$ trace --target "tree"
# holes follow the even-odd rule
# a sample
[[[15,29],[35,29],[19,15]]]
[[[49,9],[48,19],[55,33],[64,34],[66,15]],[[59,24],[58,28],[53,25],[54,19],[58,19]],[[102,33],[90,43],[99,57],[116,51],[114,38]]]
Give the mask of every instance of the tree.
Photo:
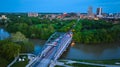
[[[22,53],[31,52],[34,50],[34,46],[33,43],[29,42],[27,38],[20,32],[16,32],[15,34],[12,34],[11,39],[14,43],[15,42],[21,46],[21,51]]]
[[[1,49],[0,54],[1,56],[9,60],[15,57],[20,53],[20,49],[21,47],[17,44],[11,42],[7,42],[1,46],[0,51]]]
[[[21,53],[27,53],[35,51],[34,50],[34,44],[30,42],[22,42],[18,44],[21,46]]]
[[[118,24],[114,24],[108,23],[105,21],[100,21],[102,20],[97,21],[91,20],[80,20],[79,23],[77,23],[74,29],[75,29],[75,30],[74,34],[73,39],[77,42],[88,44],[92,44],[90,43],[94,44],[105,43],[109,43],[113,42],[118,41],[120,40],[120,25]]]
[[[29,40],[24,36],[26,35],[24,35],[20,32],[16,32],[16,33],[11,35],[11,40],[14,42],[25,42]]]

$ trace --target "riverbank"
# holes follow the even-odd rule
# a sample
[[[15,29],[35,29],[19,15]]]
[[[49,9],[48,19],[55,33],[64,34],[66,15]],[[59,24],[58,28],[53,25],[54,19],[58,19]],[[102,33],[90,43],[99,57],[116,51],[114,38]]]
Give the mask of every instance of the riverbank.
[[[103,60],[110,59],[108,60],[115,59],[119,59],[120,57],[120,44],[119,43],[109,44],[105,44],[91,45],[87,45],[83,44],[75,43],[75,45],[70,46],[67,50],[67,52],[66,50],[64,54],[63,54],[61,58],[64,59],[75,59],[90,60]],[[33,42],[35,46],[34,51],[35,54],[38,54],[40,52],[46,41],[47,40],[35,39],[30,39],[30,42]]]
[[[68,48],[66,52],[62,55],[62,59],[69,59],[84,60],[104,60],[119,59],[120,57],[120,44],[118,43],[112,44],[108,44],[94,45],[88,45],[75,43],[75,45]]]
[[[120,65],[120,59],[118,60],[59,60],[56,65],[56,67],[63,66],[63,67],[66,66],[70,67],[68,66],[72,67],[72,66],[76,67],[80,67],[80,66],[84,67],[88,66],[86,67],[90,66],[88,67],[119,67]],[[116,63],[117,63],[117,64],[116,65]],[[118,65],[118,63],[119,63],[119,64]]]
[[[17,59],[16,57],[16,62],[15,60],[14,64],[13,64],[9,67],[25,67],[29,62],[29,60],[27,54],[25,55],[19,55]]]
[[[30,39],[28,40],[36,45],[40,45],[38,44],[43,45],[44,45],[46,41],[47,40],[35,39]]]

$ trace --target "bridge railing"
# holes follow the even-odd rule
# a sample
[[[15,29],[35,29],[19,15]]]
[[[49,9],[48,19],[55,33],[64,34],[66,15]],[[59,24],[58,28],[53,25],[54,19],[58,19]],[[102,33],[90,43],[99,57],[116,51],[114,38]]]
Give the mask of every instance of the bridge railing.
[[[72,37],[70,37],[64,44],[64,46],[59,46],[63,48],[61,49],[59,49],[55,56],[53,57],[55,57],[54,60],[57,60],[66,49],[70,43],[72,39]]]
[[[41,54],[44,49],[48,46],[49,46],[48,43],[53,40],[51,39],[54,38],[55,35],[58,35],[58,39],[59,37],[60,39],[57,43],[57,46],[55,47],[56,49],[55,53],[52,55],[54,56],[58,49],[60,44],[59,43],[60,41],[62,37],[60,36],[64,36],[62,35],[66,33],[62,33],[56,32],[53,34],[52,34],[46,42],[41,51],[42,52],[39,52],[38,56],[35,56],[37,57],[26,66],[26,67],[33,66],[38,60],[38,59],[42,58],[42,54]],[[51,61],[53,59],[52,57]],[[56,39],[56,38],[55,37],[55,39]],[[60,37],[61,37],[61,38],[60,38]]]

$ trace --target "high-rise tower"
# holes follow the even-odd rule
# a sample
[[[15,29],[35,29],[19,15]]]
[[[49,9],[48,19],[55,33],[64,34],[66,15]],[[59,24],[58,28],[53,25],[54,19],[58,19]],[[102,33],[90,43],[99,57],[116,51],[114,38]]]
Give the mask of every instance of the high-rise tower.
[[[99,18],[103,17],[102,14],[102,8],[100,7],[101,8],[97,8],[96,15],[97,13],[97,17],[101,17]]]
[[[90,18],[94,18],[93,9],[91,6],[88,8],[88,17]]]

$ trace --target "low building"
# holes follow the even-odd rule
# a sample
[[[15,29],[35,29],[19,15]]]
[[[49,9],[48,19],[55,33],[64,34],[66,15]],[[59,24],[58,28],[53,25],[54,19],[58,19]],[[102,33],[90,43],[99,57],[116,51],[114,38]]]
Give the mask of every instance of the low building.
[[[8,18],[4,15],[3,14],[0,18],[1,19],[6,19]]]
[[[38,13],[34,13],[30,12],[29,14],[28,12],[28,17],[38,17]]]

